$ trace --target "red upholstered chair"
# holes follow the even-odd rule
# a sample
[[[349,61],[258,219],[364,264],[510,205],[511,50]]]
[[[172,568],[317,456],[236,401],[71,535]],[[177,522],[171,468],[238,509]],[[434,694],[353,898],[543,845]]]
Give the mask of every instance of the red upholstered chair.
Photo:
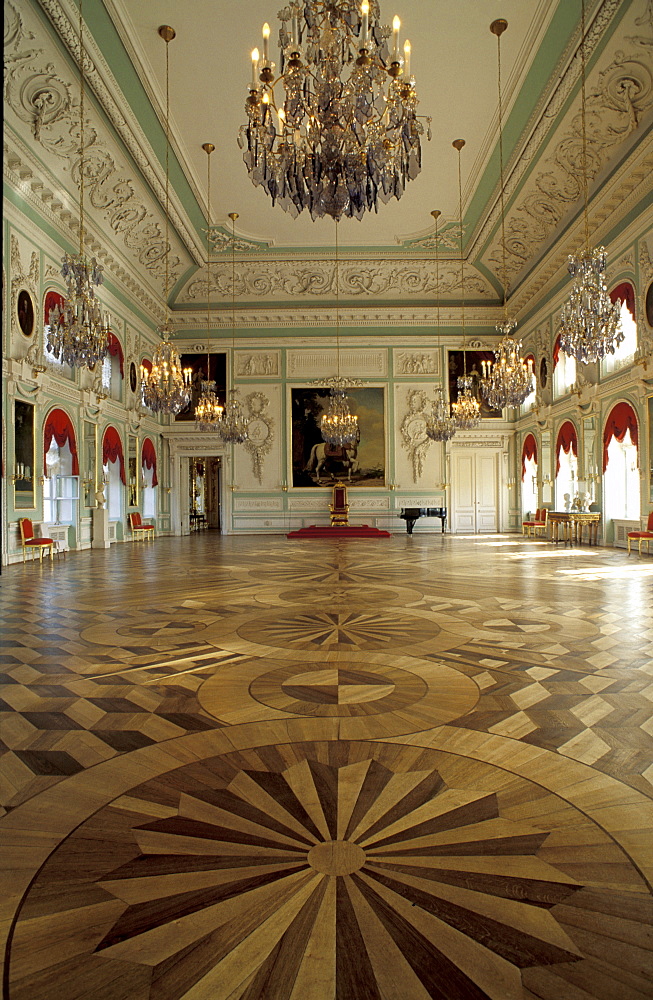
[[[522,522],[522,534],[529,537],[537,535],[538,531],[544,535],[547,525],[547,518],[548,512],[547,508],[538,508],[533,519]]]
[[[154,537],[155,531],[155,524],[144,524],[142,521],[140,512],[128,513],[128,517],[131,530],[133,537]]]
[[[650,542],[653,537],[653,510],[651,510],[648,515],[647,526],[645,530],[627,532],[627,542],[628,554],[630,554],[631,548],[631,539],[638,539],[638,553],[641,557],[641,551],[642,541],[646,539],[647,547],[647,553],[650,553],[649,546]]]
[[[34,551],[38,548],[40,561],[42,561],[43,549],[49,549],[50,560],[53,560],[54,543],[53,539],[34,536],[33,525],[32,521],[28,518],[21,518],[19,521],[23,558],[25,564],[25,553],[28,548]]]

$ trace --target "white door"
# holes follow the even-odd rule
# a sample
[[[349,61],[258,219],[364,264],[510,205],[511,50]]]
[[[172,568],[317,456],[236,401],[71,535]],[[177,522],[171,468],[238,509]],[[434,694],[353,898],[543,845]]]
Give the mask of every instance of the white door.
[[[452,449],[453,480],[452,485],[452,509],[450,519],[453,533],[492,533],[498,531],[498,452],[486,449],[459,451]]]

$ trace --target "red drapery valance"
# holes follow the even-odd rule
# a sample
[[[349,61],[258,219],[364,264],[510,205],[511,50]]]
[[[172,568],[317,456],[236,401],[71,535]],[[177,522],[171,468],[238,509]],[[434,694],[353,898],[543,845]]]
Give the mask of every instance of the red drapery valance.
[[[153,469],[152,484],[153,487],[158,485],[157,470],[157,462],[156,453],[153,442],[148,438],[143,439],[142,452],[142,465],[149,469]]]
[[[638,424],[635,412],[631,405],[625,402],[621,402],[614,406],[609,415],[605,425],[603,437],[603,472],[605,472],[608,462],[608,447],[613,437],[616,437],[617,441],[622,442],[629,430],[633,445],[638,446]]]
[[[46,456],[51,446],[53,437],[60,448],[68,443],[72,457],[72,475],[79,475],[79,465],[74,428],[71,420],[67,413],[60,409],[54,409],[49,413],[44,426],[44,475],[47,475]]]
[[[140,365],[148,371],[148,373],[151,372],[152,368],[152,363],[149,359],[145,358],[143,358]]]
[[[633,286],[630,282],[622,282],[610,292],[610,298],[612,302],[620,301],[625,302],[634,320],[635,318],[635,290]]]
[[[561,349],[560,344],[560,335],[558,335],[554,343],[553,350],[552,358],[553,364],[554,371],[558,363]]]
[[[50,311],[53,310],[58,311],[60,316],[61,314],[65,303],[62,295],[50,289],[46,294],[44,302],[44,325],[49,325],[50,321]]]
[[[108,351],[111,356],[119,358],[119,365],[121,377],[124,378],[124,356],[121,344],[117,337],[111,332],[108,333]]]
[[[126,485],[124,458],[122,443],[119,433],[113,426],[108,426],[104,433],[102,451],[102,462],[103,466],[111,462],[119,461],[120,465],[120,478],[123,485]]]
[[[524,441],[522,453],[522,482],[525,478],[526,466],[526,461],[530,460],[534,458],[537,464],[537,444],[533,434],[528,434]]]
[[[576,458],[578,454],[577,434],[575,426],[570,421],[566,421],[560,428],[557,438],[556,447],[556,477],[560,468],[560,454],[561,450],[567,454],[571,451]]]

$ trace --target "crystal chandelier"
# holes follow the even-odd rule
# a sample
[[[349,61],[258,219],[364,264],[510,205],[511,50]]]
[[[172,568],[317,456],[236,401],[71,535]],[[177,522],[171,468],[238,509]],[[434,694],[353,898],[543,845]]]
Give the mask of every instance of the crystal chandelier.
[[[79,252],[75,255],[64,253],[62,275],[66,283],[67,289],[63,309],[51,309],[49,317],[48,350],[61,362],[72,366],[93,369],[97,362],[103,360],[107,353],[110,324],[108,313],[103,314],[94,289],[103,283],[103,269],[95,257],[89,259],[84,252],[85,230],[84,205],[85,149],[84,143],[85,87],[82,0],[80,0],[79,9],[80,135],[79,158],[79,195],[80,209],[79,232]]]
[[[201,393],[195,408],[195,416],[196,428],[200,430],[216,430],[224,412],[224,408],[220,403],[215,392],[216,386],[215,382],[210,379],[211,370],[210,365],[210,344],[211,330],[210,307],[210,283],[211,279],[210,262],[210,239],[207,243],[207,380],[201,382]],[[213,143],[204,143],[202,147],[207,154],[207,235],[211,230],[211,190],[210,157],[215,148]]]
[[[295,217],[306,208],[314,219],[328,215],[337,220],[344,215],[361,219],[366,210],[378,210],[378,203],[400,198],[408,181],[414,179],[421,170],[420,138],[425,128],[416,114],[417,98],[414,80],[410,72],[410,42],[406,41],[400,55],[400,20],[395,16],[392,30],[380,23],[379,0],[363,0],[359,8],[356,0],[294,0],[280,12],[281,73],[275,78],[276,67],[269,57],[269,24],[263,25],[263,53],[252,51],[252,78],[245,107],[249,122],[240,129],[239,144],[253,184],[263,186],[273,201]],[[275,85],[282,83],[284,98],[277,100]]]
[[[620,317],[619,302],[611,303],[603,275],[606,265],[606,252],[603,246],[592,249],[590,245],[588,203],[586,113],[585,15],[585,2],[581,0],[581,96],[582,174],[584,205],[584,225],[585,247],[579,253],[568,257],[568,269],[573,281],[571,293],[560,314],[560,347],[565,353],[586,364],[595,362],[609,354],[613,354],[624,338]]]
[[[466,430],[473,429],[480,424],[480,403],[473,393],[473,378],[467,375],[466,366],[465,292],[464,273],[463,238],[462,193],[461,164],[461,151],[465,144],[465,139],[456,139],[452,144],[458,153],[459,222],[460,228],[461,316],[463,335],[463,364],[464,374],[457,380],[458,390],[457,400],[451,404],[451,410],[456,428]]]
[[[241,402],[236,388],[232,388],[229,392],[222,417],[216,428],[222,440],[228,444],[241,444],[247,440],[247,423]],[[231,280],[232,302],[232,357],[235,350],[235,221],[239,217],[237,212],[230,212],[229,217],[232,221],[232,273]]]
[[[169,315],[169,272],[168,268],[169,246],[169,151],[170,147],[169,126],[169,44],[176,36],[174,29],[166,24],[157,29],[166,44],[166,117],[165,210],[165,305],[167,316],[166,321],[159,331],[163,339],[155,351],[151,372],[141,365],[141,379],[144,403],[155,413],[177,414],[188,405],[190,398],[191,368],[182,370],[179,355],[169,339],[173,331]]]
[[[430,412],[426,417],[426,435],[434,441],[446,441],[453,437],[456,431],[456,426],[445,400],[442,388],[438,386],[435,390],[435,398]],[[440,354],[440,309],[439,286],[439,257],[438,220],[441,214],[440,210],[435,210],[431,212],[435,222],[435,266],[436,288],[436,320],[438,355]]]
[[[328,380],[330,391],[328,410],[321,416],[321,431],[323,440],[328,444],[337,447],[343,447],[348,444],[356,443],[359,439],[358,416],[351,413],[349,398],[345,390],[353,384],[352,380],[340,376],[340,318],[339,295],[339,258],[338,219],[336,219],[335,262],[336,320],[336,354],[337,376]]]
[[[500,410],[507,406],[516,407],[522,404],[532,390],[533,368],[521,356],[521,340],[511,337],[517,322],[508,317],[508,284],[506,260],[503,140],[501,69],[501,36],[508,26],[506,19],[495,19],[490,26],[490,31],[497,36],[498,58],[498,103],[499,125],[500,181],[501,239],[502,250],[503,321],[496,326],[496,331],[502,338],[494,354],[494,362],[482,361],[483,375],[480,380],[481,392],[491,408]]]

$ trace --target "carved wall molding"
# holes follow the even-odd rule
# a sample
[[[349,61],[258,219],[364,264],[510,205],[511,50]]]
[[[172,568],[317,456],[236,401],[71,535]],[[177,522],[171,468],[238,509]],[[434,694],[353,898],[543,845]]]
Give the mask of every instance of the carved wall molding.
[[[250,499],[235,497],[233,508],[235,512],[254,511],[274,511],[279,512],[283,510],[283,503],[282,499],[267,498],[255,499]]]
[[[442,503],[442,495],[433,494],[429,496],[424,495],[418,496],[395,496],[395,508],[412,507],[427,507],[440,506]]]
[[[33,329],[29,339],[34,338],[33,343],[37,343],[41,335],[41,310],[39,298],[39,281],[40,273],[39,254],[34,250],[31,254],[29,266],[26,270],[23,265],[18,238],[12,232],[10,240],[10,306],[12,341],[14,345],[21,341],[25,343],[27,339],[21,330],[18,320],[18,297],[21,290],[26,288],[31,294],[33,303],[34,319]]]
[[[274,439],[274,419],[266,412],[269,404],[269,398],[260,392],[251,392],[244,398],[247,409],[247,439],[244,443],[245,450],[251,455],[254,475],[258,482],[262,485],[262,466],[264,457],[270,453]]]
[[[324,489],[324,493],[321,497],[313,499],[305,498],[291,498],[289,502],[289,509],[295,511],[318,512],[326,510],[331,498],[331,490]],[[351,499],[351,493],[348,498]]]
[[[274,351],[264,352],[260,351],[236,351],[234,355],[235,375],[239,377],[259,376],[272,378],[280,376],[280,351]]]
[[[401,350],[395,349],[393,353],[394,375],[431,376],[440,374],[440,352],[436,350],[417,351]]]
[[[29,29],[25,24],[22,15],[10,0],[6,0],[5,65],[5,109],[11,109],[18,120],[29,126],[33,141],[56,162],[62,163],[75,187],[79,184],[80,160],[78,150],[79,113],[78,84],[69,79],[70,67],[64,66],[59,73],[54,62],[48,60],[57,53],[49,39],[37,37],[38,23],[34,18]],[[159,223],[145,205],[142,196],[136,191],[136,181],[126,175],[124,165],[118,163],[107,142],[104,126],[92,119],[86,107],[85,114],[85,186],[89,203],[103,218],[113,233],[120,238],[132,258],[160,282],[164,279],[166,255],[171,283],[176,282],[182,267],[181,259],[166,241]],[[78,61],[77,33],[56,0],[42,0],[42,4],[60,36]],[[97,69],[86,51],[85,73],[89,81],[98,79]]]
[[[424,462],[432,442],[427,435],[426,411],[429,401],[427,393],[424,389],[410,389],[407,395],[407,408],[400,427],[401,439],[402,444],[410,459],[412,470],[413,483],[417,484],[423,473]]]
[[[363,497],[355,490],[348,491],[348,502],[352,511],[385,511],[389,509],[389,498],[381,496],[375,497]]]
[[[428,347],[433,344],[436,333],[436,312],[433,306],[415,306],[411,300],[402,305],[373,306],[339,307],[340,325],[344,340],[348,326],[355,328],[358,342],[363,338],[362,328],[371,328],[374,332],[370,336],[377,345],[381,342],[392,345],[397,343],[397,338],[388,333],[379,335],[379,330],[387,328],[394,330],[398,327],[428,328],[429,334]],[[262,304],[245,310],[237,307],[233,319],[236,332],[246,329],[248,340],[252,329],[309,329],[324,328],[332,330],[336,327],[335,305],[323,306],[307,309],[305,304],[292,306],[284,311],[268,304]],[[494,328],[502,317],[501,306],[495,305],[465,304],[465,315],[468,326],[488,328],[485,337],[498,341]],[[198,329],[206,330],[206,313],[198,309],[187,311],[175,311],[172,317],[179,337],[196,337]],[[462,335],[460,310],[450,306],[445,313],[441,311],[441,325],[440,334],[442,342],[453,349],[462,344]],[[211,329],[222,331],[232,329],[232,313],[226,310],[221,314],[214,312],[211,316]]]
[[[314,349],[312,350],[288,350],[286,357],[286,368],[288,377],[305,378],[317,378],[334,374],[338,365],[338,355],[336,349]],[[340,348],[339,371],[343,376],[375,378],[387,376],[387,356],[385,351],[377,349],[360,349]]]

